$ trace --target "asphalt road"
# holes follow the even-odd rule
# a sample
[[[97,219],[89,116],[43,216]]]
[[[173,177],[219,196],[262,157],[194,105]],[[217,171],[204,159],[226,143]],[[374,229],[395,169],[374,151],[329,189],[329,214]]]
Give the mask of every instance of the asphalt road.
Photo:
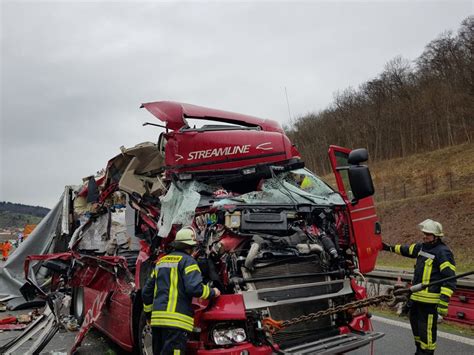
[[[375,330],[385,333],[384,337],[376,341],[373,346],[373,354],[378,354],[403,355],[414,354],[415,348],[410,328],[407,322],[393,320],[374,316],[373,319],[373,325]],[[436,354],[470,355],[474,354],[474,339],[463,337],[442,332],[438,332],[438,337]],[[77,354],[82,355],[101,354],[118,355],[127,354],[96,330],[91,330],[84,340]],[[41,354],[57,355],[65,355],[72,345],[77,332],[72,332],[60,331],[55,336]],[[0,333],[0,345],[4,344],[11,338],[20,333],[16,331],[6,331]],[[367,346],[349,353],[352,355],[366,355],[371,354],[371,347]],[[25,311],[19,312],[7,312],[0,313],[0,318],[11,313],[20,313]],[[23,347],[21,353],[24,353],[27,347]]]
[[[373,343],[373,354],[407,355],[415,353],[415,347],[411,330],[408,322],[388,319],[380,317],[374,316],[372,320],[374,330],[385,333],[384,337]],[[438,331],[437,347],[436,354],[469,355],[474,354],[474,339],[470,338],[462,337],[443,332]],[[371,354],[371,347],[367,346],[349,353],[352,355],[364,355]]]

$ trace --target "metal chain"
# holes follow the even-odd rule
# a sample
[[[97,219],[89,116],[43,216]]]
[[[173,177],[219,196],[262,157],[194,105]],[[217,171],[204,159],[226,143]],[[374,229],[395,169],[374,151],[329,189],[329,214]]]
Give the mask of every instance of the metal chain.
[[[336,314],[351,309],[360,308],[378,304],[386,302],[391,302],[395,299],[393,294],[388,294],[364,299],[355,301],[342,305],[313,313],[307,314],[309,315],[304,315],[287,320],[281,322],[281,327],[284,328],[307,321],[311,321],[319,318],[328,316]]]

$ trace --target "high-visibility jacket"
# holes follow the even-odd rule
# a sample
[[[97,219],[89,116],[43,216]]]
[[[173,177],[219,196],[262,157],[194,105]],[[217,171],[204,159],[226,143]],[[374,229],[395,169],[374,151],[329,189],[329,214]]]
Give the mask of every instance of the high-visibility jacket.
[[[435,243],[420,243],[408,245],[395,245],[392,250],[398,254],[417,259],[414,272],[413,284],[428,284],[435,281],[455,275],[456,268],[454,258],[450,249],[443,242],[439,241]],[[410,296],[411,300],[424,303],[439,304],[447,307],[449,300],[453,293],[456,287],[456,280],[451,280],[443,283],[431,286],[423,290],[414,293]]]
[[[194,312],[192,308],[192,298],[195,297],[206,299],[210,297],[214,297],[214,292],[208,285],[204,285],[200,269],[195,259],[183,252],[179,251],[174,251],[159,259],[149,278],[146,282],[142,291],[142,296],[145,312],[151,312],[151,326],[179,328],[191,332],[194,325]]]

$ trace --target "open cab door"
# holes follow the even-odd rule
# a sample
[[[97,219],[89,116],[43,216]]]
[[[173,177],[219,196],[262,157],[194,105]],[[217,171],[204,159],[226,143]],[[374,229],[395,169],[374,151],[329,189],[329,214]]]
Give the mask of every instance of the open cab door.
[[[335,176],[338,189],[348,207],[352,226],[352,234],[356,247],[359,263],[359,269],[361,273],[368,273],[374,269],[378,252],[382,248],[381,227],[376,214],[374,203],[372,196],[374,192],[371,176],[367,166],[358,164],[367,160],[368,156],[366,149],[359,149],[353,150],[336,146],[330,146],[328,153],[333,171]]]

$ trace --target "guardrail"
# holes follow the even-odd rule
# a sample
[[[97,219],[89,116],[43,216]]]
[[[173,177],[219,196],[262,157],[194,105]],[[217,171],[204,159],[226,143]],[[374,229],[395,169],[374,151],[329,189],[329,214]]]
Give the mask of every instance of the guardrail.
[[[468,276],[457,280],[457,288],[452,297],[451,298],[448,309],[448,315],[444,319],[463,324],[474,325],[474,277]],[[363,276],[365,277],[366,288],[369,296],[373,296],[378,295],[384,292],[388,285],[393,285],[400,280],[404,282],[410,283],[413,277],[413,271],[411,271],[400,269],[389,269],[379,268]]]
[[[393,283],[386,283],[388,284],[392,284],[396,282],[399,278],[405,282],[411,282],[413,275],[413,271],[409,271],[401,269],[388,269],[376,268],[373,272],[366,274],[366,278],[372,279],[379,280],[393,281]],[[463,288],[470,289],[474,290],[474,277],[468,276],[457,280],[457,288]]]

